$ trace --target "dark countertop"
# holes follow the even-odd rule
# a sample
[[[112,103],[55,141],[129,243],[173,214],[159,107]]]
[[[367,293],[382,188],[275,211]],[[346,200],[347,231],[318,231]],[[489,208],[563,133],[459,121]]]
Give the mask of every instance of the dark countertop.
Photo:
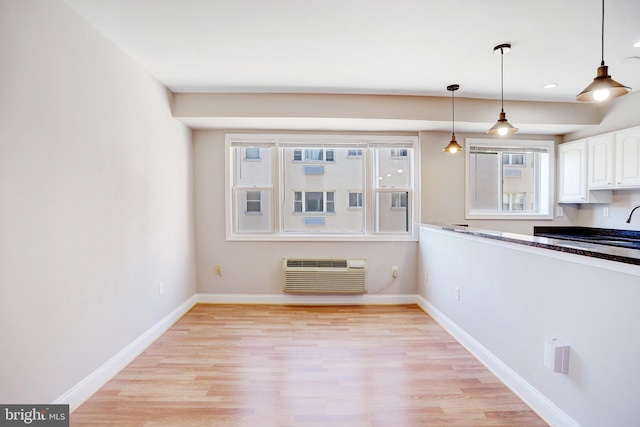
[[[633,249],[640,249],[640,231],[598,228],[584,227],[550,226],[534,226],[534,236],[550,237],[551,238],[601,244],[618,247]]]
[[[489,230],[475,229],[460,225],[433,223],[427,223],[423,225],[440,228],[444,230],[530,246],[613,261],[629,264],[640,265],[640,249],[635,249],[624,247],[618,247],[578,240],[571,240],[559,237],[580,235],[581,231],[583,236],[596,235],[606,235],[602,230],[608,230],[609,236],[634,239],[636,235],[640,240],[640,232],[627,230],[598,229],[585,227],[534,227],[538,229],[543,229],[544,236],[538,235],[534,236]],[[546,237],[553,234],[558,237]],[[622,233],[617,234],[613,231]]]

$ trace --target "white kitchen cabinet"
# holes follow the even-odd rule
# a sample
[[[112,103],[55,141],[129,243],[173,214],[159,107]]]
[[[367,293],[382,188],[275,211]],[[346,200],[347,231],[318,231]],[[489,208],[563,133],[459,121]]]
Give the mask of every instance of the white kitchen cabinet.
[[[640,127],[636,127],[616,132],[615,135],[616,154],[615,171],[615,188],[640,188]]]
[[[588,141],[584,139],[558,145],[558,151],[559,191],[558,202],[563,203],[610,203],[612,200],[612,191],[589,191],[588,186]]]
[[[615,185],[615,139],[613,133],[593,137],[588,139],[588,189],[612,189]]]

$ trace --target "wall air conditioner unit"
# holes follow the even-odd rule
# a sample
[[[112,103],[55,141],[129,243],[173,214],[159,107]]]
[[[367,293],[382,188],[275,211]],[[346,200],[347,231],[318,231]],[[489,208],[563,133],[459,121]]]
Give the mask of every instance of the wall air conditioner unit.
[[[362,259],[299,259],[285,258],[282,263],[283,277],[283,292],[302,294],[366,294],[366,260]]]

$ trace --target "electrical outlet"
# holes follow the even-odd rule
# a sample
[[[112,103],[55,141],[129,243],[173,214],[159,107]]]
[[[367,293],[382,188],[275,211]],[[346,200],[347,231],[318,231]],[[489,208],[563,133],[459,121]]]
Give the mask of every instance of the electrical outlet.
[[[399,270],[398,266],[393,266],[392,269],[392,275],[394,278],[398,276],[399,272]]]
[[[424,281],[427,282],[428,280],[428,270],[426,269],[424,269]]]
[[[457,301],[460,301],[461,295],[460,289],[461,288],[457,287],[455,289],[455,297]]]
[[[165,289],[163,280],[158,283],[158,291],[159,295],[165,294],[164,293]]]
[[[603,210],[603,216],[605,217],[609,217],[609,207],[604,207]]]
[[[559,206],[557,206],[556,209],[556,217],[563,217],[564,215],[563,207]]]
[[[219,265],[215,265],[215,274],[219,276],[220,277],[222,277],[221,268],[221,266]]]

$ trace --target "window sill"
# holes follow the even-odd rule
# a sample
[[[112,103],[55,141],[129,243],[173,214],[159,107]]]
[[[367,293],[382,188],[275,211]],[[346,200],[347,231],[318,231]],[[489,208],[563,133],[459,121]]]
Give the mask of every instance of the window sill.
[[[527,214],[498,214],[493,212],[484,214],[480,213],[468,213],[465,215],[465,219],[470,220],[553,220],[553,214],[537,214],[533,213]]]
[[[263,241],[298,242],[318,242],[322,241],[329,242],[418,242],[417,230],[415,235],[386,235],[382,234],[378,235],[330,235],[306,234],[274,235],[269,234],[261,235],[235,235],[227,236],[226,241],[244,241],[248,242]]]

